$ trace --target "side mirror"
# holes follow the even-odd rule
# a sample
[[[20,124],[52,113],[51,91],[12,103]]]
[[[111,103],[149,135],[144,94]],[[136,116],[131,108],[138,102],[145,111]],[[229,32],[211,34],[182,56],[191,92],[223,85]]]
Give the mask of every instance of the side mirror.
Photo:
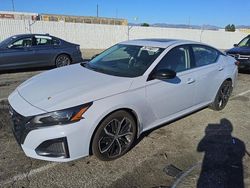
[[[150,79],[158,79],[162,80],[163,79],[172,79],[176,77],[176,72],[172,70],[168,69],[161,69],[159,70],[158,70],[152,73],[150,77]]]
[[[236,47],[238,47],[238,44],[234,44],[233,46]]]
[[[10,44],[6,47],[9,49],[13,48],[13,44]]]

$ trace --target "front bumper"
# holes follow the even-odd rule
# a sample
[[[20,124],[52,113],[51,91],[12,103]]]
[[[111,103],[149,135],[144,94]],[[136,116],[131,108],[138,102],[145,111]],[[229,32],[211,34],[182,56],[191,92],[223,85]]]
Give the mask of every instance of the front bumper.
[[[50,161],[63,162],[74,160],[79,158],[84,157],[89,155],[89,147],[91,138],[89,133],[90,129],[89,123],[86,119],[82,119],[81,121],[70,124],[64,125],[58,125],[46,127],[38,128],[32,128],[26,123],[30,120],[29,116],[25,116],[16,110],[12,98],[9,98],[10,108],[10,113],[12,117],[12,129],[15,137],[18,143],[21,147],[26,155],[33,158]],[[20,97],[18,103],[23,105],[27,108],[35,108],[31,105]]]
[[[228,54],[231,56],[235,58],[239,63],[238,68],[241,69],[250,69],[250,55],[246,55],[234,54]]]
[[[87,126],[83,124],[85,123],[81,121],[80,122],[74,123],[67,125],[60,125],[54,126],[35,129],[31,129],[27,128],[25,124],[21,124],[17,125],[13,122],[13,133],[18,143],[21,147],[26,155],[33,158],[50,161],[65,162],[73,160],[90,155],[89,154],[89,140],[88,135],[85,135],[88,131],[83,128]]]
[[[246,61],[241,60],[237,60],[239,61],[239,67],[238,65],[239,69],[250,69],[250,60]]]

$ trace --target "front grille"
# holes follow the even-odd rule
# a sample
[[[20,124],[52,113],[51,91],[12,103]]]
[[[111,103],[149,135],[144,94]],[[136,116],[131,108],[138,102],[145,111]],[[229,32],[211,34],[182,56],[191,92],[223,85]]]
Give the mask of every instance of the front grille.
[[[26,126],[25,126],[29,119],[29,118],[26,117],[21,115],[18,113],[10,106],[9,108],[9,112],[11,116],[12,122],[12,128],[14,135],[16,139],[19,144],[23,144],[25,139],[27,135],[30,130],[27,129]]]
[[[249,60],[250,59],[250,55],[234,54],[227,54],[233,57],[238,60]]]

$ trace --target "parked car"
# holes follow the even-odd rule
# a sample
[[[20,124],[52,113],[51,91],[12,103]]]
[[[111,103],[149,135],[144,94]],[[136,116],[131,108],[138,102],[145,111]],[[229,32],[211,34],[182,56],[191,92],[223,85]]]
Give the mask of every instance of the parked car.
[[[13,133],[27,156],[50,161],[69,161],[83,157],[92,153],[102,160],[112,160],[122,156],[130,149],[133,143],[143,132],[178,118],[202,108],[209,106],[215,110],[222,110],[226,105],[236,81],[238,72],[235,59],[207,45],[189,41],[161,39],[144,39],[123,42],[113,46],[94,58],[90,62],[72,65],[44,72],[24,82],[9,97],[10,111],[13,121]]]
[[[238,44],[234,44],[234,48],[230,49],[226,51],[227,54],[232,56],[233,57],[237,60],[238,60],[239,64],[239,69],[250,70],[250,35],[248,35],[248,36],[241,40]]]
[[[39,67],[50,66],[54,66],[59,67],[82,61],[81,53],[79,45],[68,42],[53,36],[48,35],[34,34],[23,34],[21,35],[17,35],[10,37],[6,39],[0,43],[0,70],[7,70],[23,68]]]

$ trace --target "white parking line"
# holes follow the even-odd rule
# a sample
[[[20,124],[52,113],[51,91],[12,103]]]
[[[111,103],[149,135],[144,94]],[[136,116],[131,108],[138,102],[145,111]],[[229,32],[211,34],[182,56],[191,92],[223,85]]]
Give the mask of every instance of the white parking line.
[[[50,163],[46,165],[38,168],[37,169],[33,169],[30,171],[26,173],[20,174],[17,175],[7,180],[0,182],[0,185],[5,186],[3,185],[11,184],[11,183],[25,179],[28,177],[28,178],[34,175],[47,170],[54,167],[59,164],[61,163]]]
[[[250,93],[250,90],[246,90],[248,91],[245,91],[234,96],[229,99],[231,99],[241,96],[243,96],[249,93]]]
[[[34,175],[40,173],[56,166],[61,163],[50,163],[46,165],[38,168],[36,169],[32,169],[30,172],[26,173],[19,174],[9,179],[0,182],[0,185],[4,185],[3,186],[11,183],[25,179]],[[188,169],[182,176],[178,178],[172,187],[173,188],[175,188],[182,180],[185,177],[196,168],[200,165],[200,163],[196,163],[196,164]],[[236,97],[245,95],[249,93],[250,93],[250,90],[247,90],[247,91],[240,93],[233,97],[231,97],[231,99]],[[5,100],[7,100],[7,98],[2,98],[0,101]]]
[[[242,96],[247,94],[250,93],[250,90],[248,90],[239,94],[238,95],[238,96]]]

